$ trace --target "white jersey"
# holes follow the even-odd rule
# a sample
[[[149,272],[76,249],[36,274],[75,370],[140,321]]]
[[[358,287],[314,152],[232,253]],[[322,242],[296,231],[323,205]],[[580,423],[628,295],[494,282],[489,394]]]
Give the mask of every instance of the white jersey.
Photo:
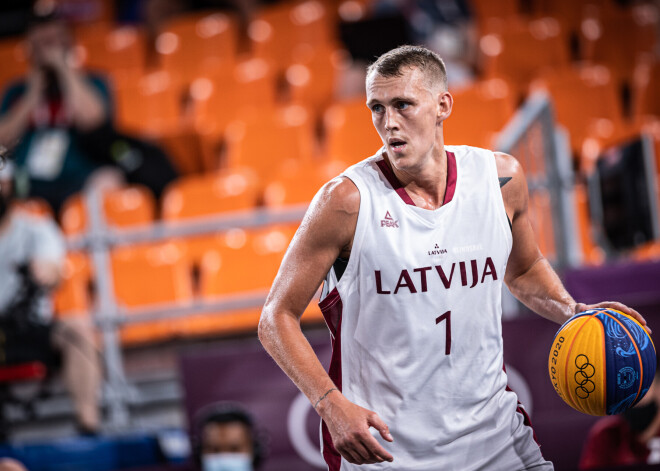
[[[360,207],[350,258],[339,282],[333,269],[328,275],[320,305],[333,336],[333,352],[329,374],[348,400],[376,412],[389,427],[395,442],[386,442],[375,432],[376,439],[394,456],[394,462],[357,466],[347,462],[335,451],[326,427],[322,423],[323,453],[330,470],[393,470],[442,471],[552,469],[552,464],[544,460],[515,394],[507,389],[507,378],[503,368],[503,346],[501,322],[501,288],[513,240],[498,181],[494,154],[490,151],[466,146],[447,146],[448,176],[445,203],[435,211],[416,207],[382,157],[381,152],[347,169],[342,175],[352,180],[360,192]]]

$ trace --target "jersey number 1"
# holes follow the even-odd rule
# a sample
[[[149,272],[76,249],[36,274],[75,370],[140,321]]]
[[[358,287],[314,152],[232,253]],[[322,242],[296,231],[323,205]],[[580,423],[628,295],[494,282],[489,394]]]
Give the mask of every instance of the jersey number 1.
[[[445,351],[445,355],[449,355],[451,348],[451,311],[447,311],[436,318],[436,325],[445,320],[446,320],[446,334]]]

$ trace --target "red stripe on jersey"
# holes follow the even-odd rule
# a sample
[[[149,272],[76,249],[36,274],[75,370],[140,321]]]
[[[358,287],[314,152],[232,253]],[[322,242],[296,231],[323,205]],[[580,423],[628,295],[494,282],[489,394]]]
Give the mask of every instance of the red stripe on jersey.
[[[456,159],[454,153],[447,151],[447,183],[443,205],[449,203],[453,198],[455,192],[457,177],[457,170]]]
[[[340,391],[342,391],[341,340],[341,326],[343,305],[339,293],[335,287],[319,304],[320,309],[329,328],[332,334],[332,353],[329,371],[329,375],[332,380]],[[324,421],[322,422],[323,456],[329,468],[329,471],[339,471],[341,464],[341,456],[335,448],[329,431]]]
[[[523,417],[523,424],[527,426],[531,429],[533,435],[533,439],[540,448],[540,444],[538,440],[532,425],[530,417],[522,406],[522,403],[517,399],[517,405],[516,412],[520,413]],[[514,392],[507,383],[506,387],[506,391],[513,392],[515,395],[515,390]],[[506,368],[503,364],[503,369],[506,374]]]
[[[406,204],[416,206],[414,202],[408,194],[403,186],[396,176],[391,168],[386,161],[383,159],[376,162],[382,173],[393,188]],[[457,170],[456,159],[454,153],[447,151],[447,182],[443,204],[444,205],[450,202],[453,198],[455,192],[457,177]]]
[[[401,183],[385,160],[385,158],[376,162],[381,171],[392,187],[405,203],[411,205],[416,206],[415,204],[403,187]]]

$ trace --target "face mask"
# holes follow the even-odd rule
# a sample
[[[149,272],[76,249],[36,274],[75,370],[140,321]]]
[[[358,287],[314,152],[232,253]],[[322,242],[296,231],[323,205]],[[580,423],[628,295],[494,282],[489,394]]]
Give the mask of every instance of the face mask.
[[[246,453],[217,453],[213,454],[204,454],[202,457],[202,467],[203,471],[252,471],[252,456]]]
[[[639,407],[635,407],[627,410],[622,414],[627,421],[634,433],[639,433],[645,430],[651,423],[655,417],[658,411],[658,407],[655,401],[652,401],[646,405]]]

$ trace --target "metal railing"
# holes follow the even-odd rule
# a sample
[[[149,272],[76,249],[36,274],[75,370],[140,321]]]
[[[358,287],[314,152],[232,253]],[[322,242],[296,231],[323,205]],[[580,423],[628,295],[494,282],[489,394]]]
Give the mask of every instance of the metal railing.
[[[505,128],[501,131],[495,145],[496,150],[510,154],[517,158],[525,171],[528,183],[530,202],[538,195],[548,195],[550,200],[550,214],[533,214],[534,209],[530,209],[532,218],[544,218],[552,223],[552,253],[544,254],[557,269],[578,265],[582,260],[577,227],[574,192],[575,179],[572,167],[570,148],[566,132],[557,127],[551,102],[547,93],[539,92],[531,95]],[[549,234],[537,234],[537,237],[545,237]]]

